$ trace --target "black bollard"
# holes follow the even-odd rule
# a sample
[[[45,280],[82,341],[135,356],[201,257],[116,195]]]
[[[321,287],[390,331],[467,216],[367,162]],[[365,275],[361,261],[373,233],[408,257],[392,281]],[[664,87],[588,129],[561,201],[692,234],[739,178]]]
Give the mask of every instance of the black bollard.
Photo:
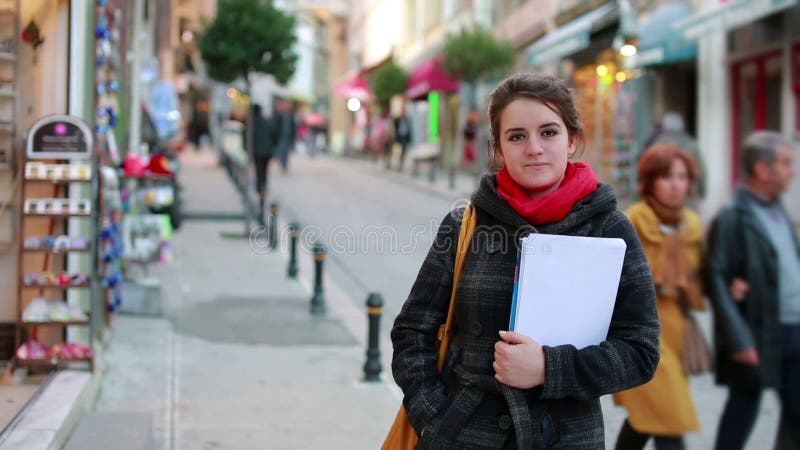
[[[382,312],[383,300],[379,293],[371,293],[368,297],[366,304],[367,308],[369,325],[368,334],[368,347],[366,353],[367,359],[363,367],[364,373],[364,381],[369,382],[380,382],[379,374],[382,370],[380,360],[379,337],[379,325]]]
[[[321,244],[314,244],[313,251],[315,263],[315,276],[314,293],[311,299],[311,315],[325,315],[326,311],[322,282],[323,282],[323,264],[326,253],[325,247]]]
[[[278,217],[278,205],[276,202],[272,202],[270,209],[270,216],[269,239],[269,248],[272,250],[276,249],[277,245],[277,239]]]
[[[295,221],[289,225],[290,241],[290,259],[288,269],[288,277],[293,279],[297,277],[298,272],[297,253],[297,243],[299,236],[299,230],[300,226]]]

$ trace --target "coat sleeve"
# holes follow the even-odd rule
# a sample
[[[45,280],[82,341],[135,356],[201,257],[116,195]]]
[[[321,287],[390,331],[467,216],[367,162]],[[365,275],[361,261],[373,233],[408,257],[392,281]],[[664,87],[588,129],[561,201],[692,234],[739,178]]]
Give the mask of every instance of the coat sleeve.
[[[741,257],[738,253],[744,242],[738,237],[736,212],[729,209],[722,212],[717,218],[712,225],[709,237],[709,245],[707,257],[707,285],[708,293],[715,315],[715,322],[720,333],[721,346],[731,352],[739,351],[755,346],[755,342],[748,326],[730,295],[729,286]]]
[[[435,341],[439,327],[445,322],[451,293],[455,255],[461,218],[463,210],[446,215],[440,226],[433,244],[421,267],[410,293],[394,323],[391,333],[393,348],[392,370],[396,382],[404,393],[404,403],[409,421],[418,434],[444,408],[446,399],[445,389],[437,370],[437,362],[438,354]]]
[[[632,388],[645,383],[651,379],[659,362],[659,335],[660,329],[656,309],[656,298],[651,273],[642,247],[631,224],[623,214],[615,211],[604,233],[604,237],[615,237],[624,239],[627,245],[618,292],[607,338],[603,343],[578,350],[573,345],[544,346],[545,360],[545,379],[541,398],[549,399],[572,398],[587,400]]]

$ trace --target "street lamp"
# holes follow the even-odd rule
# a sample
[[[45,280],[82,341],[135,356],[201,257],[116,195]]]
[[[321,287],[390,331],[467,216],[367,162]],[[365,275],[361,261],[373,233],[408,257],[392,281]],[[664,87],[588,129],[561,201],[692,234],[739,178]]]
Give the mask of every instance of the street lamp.
[[[347,102],[347,106],[348,110],[352,112],[356,112],[360,110],[361,106],[361,103],[359,99],[354,97],[350,97]]]
[[[619,50],[621,55],[625,57],[630,57],[634,56],[637,52],[637,47],[631,44],[625,44]]]

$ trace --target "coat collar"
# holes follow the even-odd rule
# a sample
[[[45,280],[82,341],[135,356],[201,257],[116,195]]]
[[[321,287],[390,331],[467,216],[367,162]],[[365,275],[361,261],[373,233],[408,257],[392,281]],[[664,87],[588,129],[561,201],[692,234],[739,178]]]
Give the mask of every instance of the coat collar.
[[[660,228],[660,221],[652,208],[645,201],[639,201],[630,207],[625,213],[634,224],[641,240],[656,243],[662,242],[664,236]],[[704,230],[701,221],[697,215],[687,208],[684,208],[681,213],[682,218],[679,227],[679,231],[682,235],[682,240],[687,243],[694,244],[700,243],[704,237]]]
[[[767,231],[755,214],[753,210],[755,200],[752,194],[746,186],[741,185],[737,190],[734,200],[734,207],[738,212],[744,226],[748,228],[763,241],[763,244],[776,251]],[[778,205],[785,217],[788,217],[785,212],[778,199]],[[792,229],[795,240],[796,248],[797,246],[797,237]],[[800,252],[800,247],[797,251]]]

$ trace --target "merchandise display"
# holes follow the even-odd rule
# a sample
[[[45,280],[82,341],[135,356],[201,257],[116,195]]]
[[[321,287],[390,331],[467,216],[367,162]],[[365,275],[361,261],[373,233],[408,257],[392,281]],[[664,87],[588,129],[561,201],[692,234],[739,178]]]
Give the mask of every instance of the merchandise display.
[[[25,176],[26,180],[68,181],[89,181],[91,178],[91,165],[78,163],[74,164],[47,164],[35,161],[32,161],[25,164]]]
[[[84,360],[93,358],[94,354],[93,350],[89,347],[75,343],[68,342],[61,344],[56,344],[48,348],[39,341],[35,339],[31,339],[22,344],[18,349],[16,353],[17,360],[24,361],[48,361],[52,363],[56,363],[60,360]]]
[[[90,370],[94,369],[93,354],[91,348],[96,326],[89,320],[91,311],[96,311],[97,294],[93,288],[99,279],[94,256],[98,250],[95,244],[97,216],[96,206],[99,200],[100,188],[97,178],[97,160],[93,153],[93,138],[89,126],[72,116],[56,115],[42,118],[33,125],[28,135],[27,150],[21,162],[24,172],[21,185],[22,210],[20,220],[22,233],[18,268],[28,267],[26,273],[20,273],[17,292],[16,363],[20,365],[30,364],[52,370],[64,363],[86,362]],[[88,346],[67,342],[69,327],[89,327]],[[69,145],[43,144],[47,142],[66,142],[60,137],[70,135]],[[48,349],[36,339],[55,344]]]
[[[88,316],[81,308],[76,305],[71,305],[59,300],[49,300],[43,297],[35,297],[28,305],[23,312],[22,317],[24,322],[37,322],[60,321],[64,322],[77,321],[88,321]]]
[[[34,198],[32,199],[26,199],[24,203],[24,213],[31,215],[59,215],[63,214],[74,215],[87,215],[91,214],[91,201],[87,199],[55,198]]]
[[[79,251],[84,251],[90,249],[90,243],[85,237],[70,237],[65,235],[61,235],[56,237],[50,236],[45,236],[40,238],[36,237],[29,237],[24,240],[23,244],[23,248],[27,250],[50,250],[56,253],[60,252]]]
[[[61,272],[57,274],[50,272],[28,272],[23,277],[23,286],[80,286],[88,284],[89,280],[88,274],[80,273],[68,274],[65,272]]]

